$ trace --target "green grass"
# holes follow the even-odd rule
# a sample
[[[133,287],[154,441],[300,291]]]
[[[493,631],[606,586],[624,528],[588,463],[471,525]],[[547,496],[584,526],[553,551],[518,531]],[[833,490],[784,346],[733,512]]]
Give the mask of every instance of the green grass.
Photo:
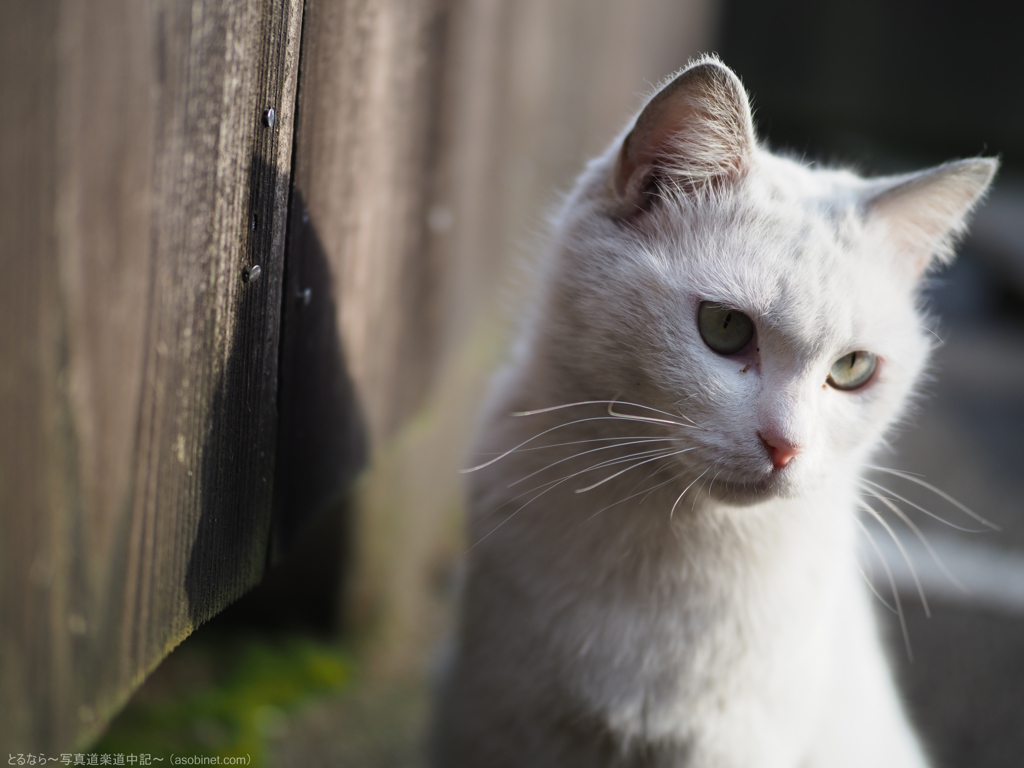
[[[234,757],[250,755],[252,767],[265,765],[267,741],[287,725],[288,714],[304,705],[345,687],[352,677],[352,664],[338,647],[304,638],[273,638],[233,634],[179,647],[153,674],[90,752],[114,754],[149,754],[155,757],[184,756]]]

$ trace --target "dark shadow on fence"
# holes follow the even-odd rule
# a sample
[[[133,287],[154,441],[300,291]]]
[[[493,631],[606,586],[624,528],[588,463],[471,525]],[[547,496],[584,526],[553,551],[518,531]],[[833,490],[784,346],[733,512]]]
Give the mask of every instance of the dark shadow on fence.
[[[225,619],[267,629],[302,628],[329,634],[339,629],[338,621],[344,577],[350,558],[351,506],[348,492],[355,477],[367,461],[367,436],[361,409],[349,374],[337,323],[338,315],[327,256],[299,190],[292,190],[283,294],[278,397],[279,416],[274,491],[274,512],[269,563],[271,568],[264,583],[233,607]]]
[[[200,473],[200,517],[185,576],[185,587],[192,626],[199,626],[258,581],[264,570],[271,514],[276,416],[273,406],[277,385],[277,331],[279,326],[281,257],[280,248],[275,248],[274,205],[280,171],[261,157],[262,145],[257,142],[250,162],[246,238],[239,249],[237,296],[228,353],[208,411],[207,431],[202,442]]]
[[[277,560],[294,542],[303,527],[314,517],[337,503],[367,458],[366,433],[354,386],[349,376],[337,324],[338,312],[334,302],[331,277],[326,253],[307,212],[301,191],[295,190],[292,199],[283,297],[279,392],[279,421],[274,496],[273,560]]]
[[[265,565],[273,566],[262,584],[229,610],[219,623],[238,623],[270,629],[298,625],[329,633],[334,629],[350,526],[345,493],[366,459],[365,429],[339,335],[327,256],[309,217],[300,191],[292,192],[280,310],[281,328],[276,367],[253,355],[259,344],[248,338],[250,312],[276,310],[259,306],[260,281],[246,283],[239,308],[240,320],[212,411],[212,424],[203,451],[202,482],[203,510],[185,579],[192,621],[197,625],[211,618],[223,605],[223,590],[229,589],[232,573],[248,573],[258,580]],[[251,422],[264,423],[272,414],[254,413],[248,404],[253,387],[270,385],[269,376],[276,377],[278,413],[274,457],[253,456],[257,443],[247,441]],[[260,263],[260,254],[270,254],[270,233],[260,233],[260,223],[272,214],[259,203],[254,204],[250,264]],[[277,179],[257,162],[252,172],[254,201],[274,187]],[[272,477],[252,474],[256,467],[272,468]],[[252,551],[255,541],[267,542],[265,551]],[[254,527],[268,524],[267,532]]]

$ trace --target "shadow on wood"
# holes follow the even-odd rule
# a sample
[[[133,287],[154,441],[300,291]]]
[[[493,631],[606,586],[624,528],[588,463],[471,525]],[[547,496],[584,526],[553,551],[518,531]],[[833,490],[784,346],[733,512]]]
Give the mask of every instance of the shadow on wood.
[[[348,491],[357,473],[365,466],[368,452],[363,414],[349,373],[337,325],[337,309],[327,255],[299,190],[294,190],[291,202],[283,293],[281,344],[279,355],[278,426],[274,487],[274,510],[266,579],[212,622],[218,626],[241,625],[267,630],[306,629],[328,635],[339,628],[339,609],[351,541],[352,509]],[[206,550],[203,557],[217,557],[221,551],[232,551],[230,541]],[[196,573],[210,565],[196,563]],[[237,489],[238,498],[244,498],[245,488]]]
[[[194,628],[204,622],[262,576],[269,533],[273,457],[266,456],[273,439],[266,444],[251,444],[245,439],[247,434],[275,434],[275,414],[264,388],[276,388],[276,356],[252,335],[264,332],[261,317],[268,309],[260,284],[270,278],[263,275],[268,268],[259,264],[259,255],[269,253],[273,235],[268,225],[273,219],[274,192],[278,186],[278,170],[253,152],[249,167],[250,222],[244,247],[247,265],[242,268],[243,289],[237,309],[238,321],[232,326],[225,364],[214,387],[207,430],[202,439],[200,478],[200,514],[184,580],[189,614]]]
[[[328,257],[299,190],[292,191],[283,294],[279,389],[279,420],[274,495],[274,517],[271,558],[274,563],[292,545],[303,526],[326,509],[337,504],[360,469],[365,465],[368,453],[366,430],[362,411],[348,368],[337,324],[338,311]]]

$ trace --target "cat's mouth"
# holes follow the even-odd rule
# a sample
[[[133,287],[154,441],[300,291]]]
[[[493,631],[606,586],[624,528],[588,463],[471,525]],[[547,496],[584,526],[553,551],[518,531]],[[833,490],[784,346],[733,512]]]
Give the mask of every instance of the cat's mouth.
[[[752,478],[743,478],[721,475],[716,480],[708,489],[708,495],[715,499],[734,504],[750,504],[776,497],[787,497],[795,495],[797,487],[793,479],[793,472],[791,468],[785,468]]]

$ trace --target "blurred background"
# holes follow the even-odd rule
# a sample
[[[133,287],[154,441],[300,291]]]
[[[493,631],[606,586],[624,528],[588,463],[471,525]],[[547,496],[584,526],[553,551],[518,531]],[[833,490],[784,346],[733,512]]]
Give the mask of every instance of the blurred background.
[[[880,594],[892,603],[892,587],[874,546],[890,568],[904,619],[879,606],[912,713],[940,766],[1012,766],[1024,758],[1024,180],[1024,52],[1010,4],[809,0],[519,0],[358,0],[139,4],[8,3],[0,13],[7,126],[0,125],[2,265],[0,357],[4,401],[0,477],[0,747],[12,752],[249,755],[266,766],[419,766],[432,660],[449,624],[463,542],[459,476],[479,403],[512,338],[550,215],[588,158],[601,151],[661,79],[704,51],[717,51],[752,94],[758,134],[773,149],[870,173],[902,172],[959,157],[1000,155],[1004,167],[955,263],[928,288],[941,342],[928,392],[882,463],[912,475],[872,475],[930,542],[887,513],[915,571],[885,530],[867,522],[866,558]],[[1000,527],[979,525],[956,501]]]

